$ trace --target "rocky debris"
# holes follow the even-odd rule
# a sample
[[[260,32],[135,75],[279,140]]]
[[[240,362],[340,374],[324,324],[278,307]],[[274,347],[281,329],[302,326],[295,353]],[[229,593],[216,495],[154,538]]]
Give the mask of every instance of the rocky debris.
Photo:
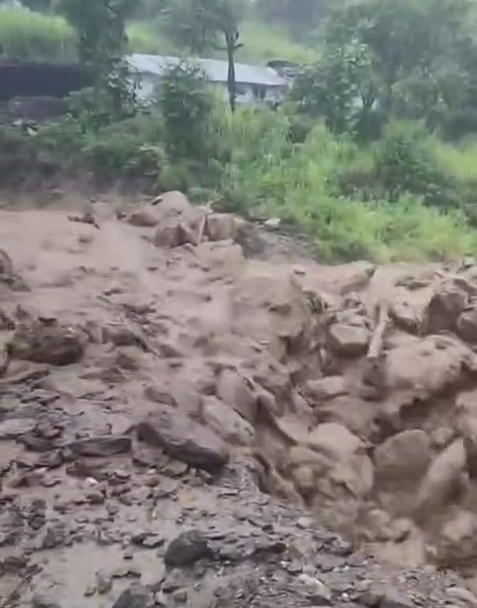
[[[197,608],[373,607],[408,608],[417,605],[472,605],[474,589],[448,568],[475,569],[475,485],[477,478],[477,363],[475,329],[476,266],[468,262],[460,268],[390,265],[381,269],[362,261],[328,268],[302,257],[285,260],[287,240],[229,214],[215,213],[209,205],[194,208],[182,193],[172,192],[123,214],[124,222],[112,218],[108,205],[94,205],[101,228],[85,247],[76,248],[82,227],[65,222],[65,213],[49,210],[1,216],[0,235],[32,287],[27,306],[23,293],[5,289],[0,316],[0,451],[0,583],[21,576],[20,605],[34,605],[32,591],[65,608],[83,605],[117,608],[182,605]],[[378,562],[382,550],[384,557],[416,562],[410,569]],[[361,540],[371,543],[375,559],[357,550]],[[288,505],[260,492],[276,495]]]
[[[229,461],[229,450],[226,444],[210,429],[194,421],[181,412],[158,404],[156,408],[149,414],[145,420],[138,424],[136,429],[139,440],[163,450],[169,455],[191,466],[208,471],[214,471],[223,467]]]

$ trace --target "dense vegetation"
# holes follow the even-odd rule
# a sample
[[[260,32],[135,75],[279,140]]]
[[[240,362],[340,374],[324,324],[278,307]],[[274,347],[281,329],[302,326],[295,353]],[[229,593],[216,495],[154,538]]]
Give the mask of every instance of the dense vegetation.
[[[447,258],[477,251],[477,144],[473,138],[477,128],[477,53],[475,0],[334,0],[254,0],[69,0],[37,0],[43,13],[33,13],[31,19],[54,21],[62,32],[61,46],[95,68],[96,88],[71,97],[69,113],[58,121],[39,128],[34,135],[11,127],[0,130],[0,175],[14,176],[16,172],[90,171],[105,180],[138,179],[151,191],[179,188],[198,199],[214,199],[224,207],[255,217],[277,216],[309,233],[324,259],[367,257],[377,260]],[[286,44],[302,53],[303,67],[287,99],[277,111],[264,107],[239,108],[234,112],[210,90],[201,75],[185,65],[171,71],[158,88],[156,103],[143,109],[135,101],[121,58],[133,41],[140,50],[151,50],[145,32],[157,28],[170,53],[175,49],[239,58],[251,45],[246,32],[251,26],[260,31],[265,20],[287,35]],[[3,34],[2,54],[8,54],[7,44],[21,46],[26,57],[35,43],[37,56],[48,55],[48,46],[26,32],[24,38]],[[274,57],[284,57],[279,46]]]

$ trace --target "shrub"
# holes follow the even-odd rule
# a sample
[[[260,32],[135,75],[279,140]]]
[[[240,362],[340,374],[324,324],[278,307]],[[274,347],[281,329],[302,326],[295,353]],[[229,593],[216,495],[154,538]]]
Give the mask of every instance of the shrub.
[[[166,163],[166,157],[161,143],[163,130],[162,122],[157,115],[145,114],[139,114],[134,117],[86,134],[81,151],[81,155],[86,166],[95,173],[105,176],[114,177],[124,176],[129,177],[141,176],[157,178]]]

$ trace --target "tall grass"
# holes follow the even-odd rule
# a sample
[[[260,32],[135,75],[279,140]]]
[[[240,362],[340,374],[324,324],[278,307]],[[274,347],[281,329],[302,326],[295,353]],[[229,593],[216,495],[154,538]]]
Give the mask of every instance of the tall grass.
[[[25,8],[0,8],[0,57],[26,60],[47,61],[66,61],[74,59],[76,55],[76,49],[74,32],[62,17],[43,14],[31,11]]]

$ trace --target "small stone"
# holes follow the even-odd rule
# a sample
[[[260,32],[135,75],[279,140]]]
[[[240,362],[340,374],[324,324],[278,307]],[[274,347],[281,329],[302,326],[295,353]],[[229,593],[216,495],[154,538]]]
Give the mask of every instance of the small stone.
[[[100,572],[96,574],[96,578],[97,590],[100,595],[108,594],[112,587],[113,583],[112,578]]]
[[[307,529],[312,527],[314,522],[315,521],[311,518],[307,517],[300,517],[297,521],[296,525],[301,529]]]
[[[90,597],[94,596],[97,590],[95,586],[94,585],[90,585],[85,589],[84,596],[86,597]]]
[[[299,575],[298,580],[304,584],[309,588],[308,596],[313,603],[321,604],[323,603],[328,605],[331,601],[332,595],[331,590],[323,582],[316,578],[303,573]]]
[[[179,604],[184,603],[187,601],[188,597],[188,593],[187,589],[179,589],[175,591],[174,591],[172,595],[172,598],[175,603]]]

